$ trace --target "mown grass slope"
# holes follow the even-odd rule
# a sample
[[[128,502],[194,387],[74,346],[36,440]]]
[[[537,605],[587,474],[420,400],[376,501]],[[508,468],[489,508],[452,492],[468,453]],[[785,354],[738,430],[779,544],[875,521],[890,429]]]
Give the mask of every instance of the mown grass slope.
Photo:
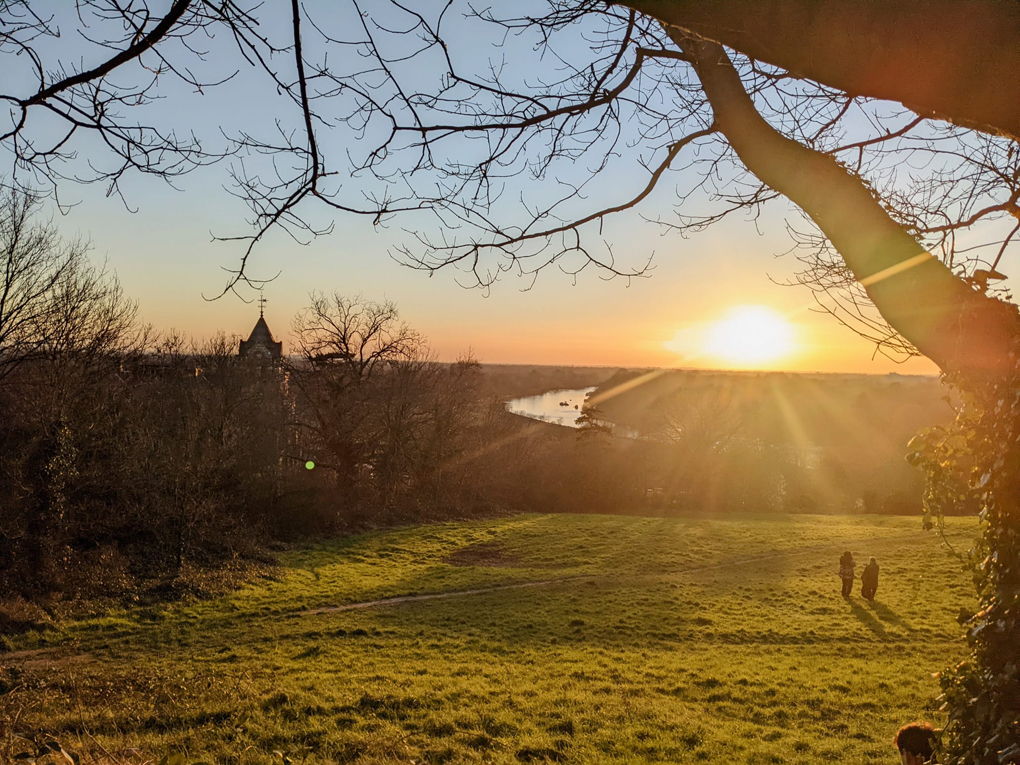
[[[374,533],[284,554],[278,574],[218,600],[167,607],[136,608],[6,640],[12,652],[0,655],[0,760],[19,751],[11,731],[51,734],[85,759],[139,763],[173,750],[196,760],[248,763],[281,762],[281,755],[311,762],[611,762],[896,763],[889,740],[900,722],[934,716],[935,672],[962,655],[956,614],[972,602],[967,577],[934,535],[921,532],[917,518],[789,516],[662,519],[532,515]],[[883,567],[877,603],[839,597],[838,556],[845,546],[862,562],[876,554]],[[545,584],[347,610],[330,607],[410,594],[454,592],[530,582]],[[956,543],[965,545],[975,531],[973,520],[959,520],[949,527]]]

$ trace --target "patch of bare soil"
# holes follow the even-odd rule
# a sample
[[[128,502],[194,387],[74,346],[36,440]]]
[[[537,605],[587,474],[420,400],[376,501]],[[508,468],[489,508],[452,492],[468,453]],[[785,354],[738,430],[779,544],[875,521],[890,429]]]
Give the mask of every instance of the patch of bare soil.
[[[17,668],[25,670],[49,670],[74,665],[89,663],[93,661],[92,655],[87,653],[69,653],[66,649],[56,648],[42,648],[0,653],[0,672],[8,668]],[[2,678],[0,678],[0,685],[2,685]]]
[[[522,566],[517,556],[506,553],[497,543],[479,543],[456,551],[446,558],[445,562],[451,565],[465,567],[469,566],[482,567],[513,568]]]

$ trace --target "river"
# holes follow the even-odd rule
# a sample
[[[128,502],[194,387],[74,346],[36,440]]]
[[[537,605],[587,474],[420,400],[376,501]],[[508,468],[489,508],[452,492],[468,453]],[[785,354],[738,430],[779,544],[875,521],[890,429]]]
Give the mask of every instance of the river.
[[[595,387],[579,389],[565,389],[550,391],[540,395],[512,399],[507,402],[507,409],[512,413],[547,422],[570,427],[578,427],[576,422],[586,397]],[[563,406],[564,401],[567,405]]]
[[[579,416],[587,396],[596,389],[594,386],[580,389],[558,389],[540,395],[516,398],[507,402],[507,409],[512,413],[542,421],[573,428],[579,427],[576,421]],[[614,436],[631,439],[639,439],[643,436],[636,430],[607,421],[598,421],[610,427]]]

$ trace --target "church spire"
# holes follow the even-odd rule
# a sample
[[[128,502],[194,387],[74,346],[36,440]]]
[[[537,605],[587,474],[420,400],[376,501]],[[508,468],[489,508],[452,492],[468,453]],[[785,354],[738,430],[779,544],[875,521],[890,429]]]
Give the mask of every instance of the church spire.
[[[260,309],[260,316],[247,340],[240,341],[239,350],[239,355],[243,357],[248,355],[265,356],[275,360],[282,359],[282,342],[275,340],[264,318],[264,306],[268,302],[260,290],[258,301]]]

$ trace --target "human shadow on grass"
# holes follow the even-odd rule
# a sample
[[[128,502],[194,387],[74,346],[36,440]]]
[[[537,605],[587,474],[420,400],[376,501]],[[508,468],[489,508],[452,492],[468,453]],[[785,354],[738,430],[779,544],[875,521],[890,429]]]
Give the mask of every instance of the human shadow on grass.
[[[851,598],[848,602],[850,606],[852,614],[867,628],[878,637],[885,638],[890,637],[881,621],[867,609]]]
[[[873,601],[868,604],[867,608],[874,612],[877,617],[883,622],[910,631],[914,630],[913,626],[902,618],[902,617],[886,605],[877,601]]]

